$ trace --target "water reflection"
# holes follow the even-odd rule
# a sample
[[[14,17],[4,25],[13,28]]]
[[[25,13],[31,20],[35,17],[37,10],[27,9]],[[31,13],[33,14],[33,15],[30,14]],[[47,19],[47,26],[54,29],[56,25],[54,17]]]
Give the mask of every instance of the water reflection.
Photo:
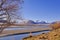
[[[5,37],[0,38],[0,40],[22,40],[22,38],[27,37],[30,35],[28,34],[20,34],[22,35],[17,35]],[[45,31],[43,32],[32,33],[33,36],[38,35],[42,33],[46,33],[50,31]]]

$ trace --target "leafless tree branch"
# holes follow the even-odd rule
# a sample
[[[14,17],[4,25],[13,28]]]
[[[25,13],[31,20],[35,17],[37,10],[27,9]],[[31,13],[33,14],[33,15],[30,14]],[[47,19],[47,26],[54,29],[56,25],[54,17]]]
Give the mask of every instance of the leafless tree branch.
[[[7,15],[6,18],[7,18],[7,22],[2,24],[0,28],[0,33],[11,24],[10,22],[12,17],[11,15],[13,14],[14,15],[16,16],[17,13],[14,13],[19,10],[19,2],[20,2],[20,6],[23,0],[0,0],[0,13],[1,11],[5,11],[5,14]],[[14,12],[12,13],[12,12]],[[6,26],[5,26],[6,25]]]

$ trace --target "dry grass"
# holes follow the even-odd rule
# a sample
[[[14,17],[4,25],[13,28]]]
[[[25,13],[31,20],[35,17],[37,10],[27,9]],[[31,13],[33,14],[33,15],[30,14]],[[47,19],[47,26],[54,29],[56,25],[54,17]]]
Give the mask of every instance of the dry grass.
[[[41,34],[36,36],[28,37],[27,37],[22,40],[60,40],[60,27],[59,29],[53,30],[47,33]]]
[[[60,22],[56,22],[56,23],[50,25],[50,27],[54,28],[52,29],[56,29],[60,28]]]
[[[38,35],[37,36],[27,37],[22,40],[60,40],[60,22],[56,22],[56,23],[50,25],[50,28],[51,26],[53,30],[47,33]]]

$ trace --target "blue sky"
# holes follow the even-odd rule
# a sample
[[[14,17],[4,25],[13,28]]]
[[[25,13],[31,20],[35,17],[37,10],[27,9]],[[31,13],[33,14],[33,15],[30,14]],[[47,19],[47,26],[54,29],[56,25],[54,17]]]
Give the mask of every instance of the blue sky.
[[[60,19],[60,0],[24,0],[23,6],[22,13],[23,18],[27,19],[34,20],[46,21],[50,22],[55,21],[59,21]]]

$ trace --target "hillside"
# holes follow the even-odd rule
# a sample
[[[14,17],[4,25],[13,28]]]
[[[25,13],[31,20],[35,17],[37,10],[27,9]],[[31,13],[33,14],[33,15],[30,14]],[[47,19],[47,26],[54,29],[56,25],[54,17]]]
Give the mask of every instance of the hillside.
[[[35,36],[30,36],[22,39],[25,40],[60,40],[60,28],[53,30],[47,33],[43,33],[39,35]]]

